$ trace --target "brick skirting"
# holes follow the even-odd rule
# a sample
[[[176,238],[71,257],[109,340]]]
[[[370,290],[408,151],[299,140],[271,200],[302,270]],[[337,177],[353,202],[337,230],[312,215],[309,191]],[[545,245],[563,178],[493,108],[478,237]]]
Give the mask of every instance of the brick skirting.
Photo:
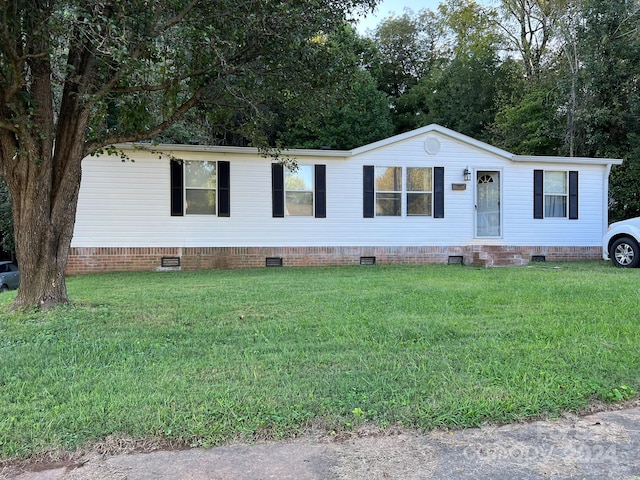
[[[231,269],[265,267],[267,258],[282,258],[282,266],[326,266],[359,265],[362,257],[375,257],[375,264],[412,264],[457,263],[461,260],[466,265],[489,266],[526,265],[532,260],[558,261],[601,260],[601,247],[554,247],[470,245],[454,247],[418,246],[392,247],[188,247],[148,248],[130,247],[77,247],[71,248],[66,273],[70,275],[88,273],[123,271],[144,271],[163,270],[162,264],[171,265],[179,258],[180,267],[169,266],[165,269],[197,270],[202,269]]]

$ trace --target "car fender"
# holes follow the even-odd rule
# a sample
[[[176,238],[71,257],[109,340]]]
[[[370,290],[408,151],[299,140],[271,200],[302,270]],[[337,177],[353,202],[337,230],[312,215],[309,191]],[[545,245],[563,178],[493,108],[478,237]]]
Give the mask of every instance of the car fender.
[[[636,217],[636,218],[614,223],[610,225],[608,232],[604,235],[602,245],[602,255],[605,260],[609,260],[609,252],[611,244],[618,238],[625,237],[633,237],[640,245],[640,217]]]

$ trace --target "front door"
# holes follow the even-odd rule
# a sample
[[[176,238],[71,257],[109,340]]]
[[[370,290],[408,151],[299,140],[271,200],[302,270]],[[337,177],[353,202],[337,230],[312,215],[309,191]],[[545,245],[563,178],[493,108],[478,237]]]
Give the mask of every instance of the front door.
[[[497,237],[501,236],[500,185],[500,172],[494,171],[476,171],[476,237]]]

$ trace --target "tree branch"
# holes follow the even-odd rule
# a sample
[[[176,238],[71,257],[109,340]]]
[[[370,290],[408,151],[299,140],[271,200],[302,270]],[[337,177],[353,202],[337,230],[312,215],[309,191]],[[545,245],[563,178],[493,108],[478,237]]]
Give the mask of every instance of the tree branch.
[[[177,122],[187,112],[196,105],[206,90],[206,86],[202,86],[185,102],[176,109],[169,118],[160,123],[154,127],[141,132],[119,135],[108,137],[99,141],[87,142],[84,149],[84,156],[89,155],[99,149],[106,146],[121,143],[134,142],[151,138],[163,132]]]

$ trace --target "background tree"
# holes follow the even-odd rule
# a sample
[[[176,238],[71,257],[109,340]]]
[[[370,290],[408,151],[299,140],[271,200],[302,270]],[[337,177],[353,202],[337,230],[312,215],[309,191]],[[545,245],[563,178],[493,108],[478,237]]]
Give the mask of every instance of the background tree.
[[[398,98],[427,74],[432,66],[437,63],[440,57],[442,30],[435,13],[429,10],[424,10],[416,14],[408,8],[404,13],[398,16],[392,15],[385,19],[375,30],[373,34],[373,39],[378,50],[378,55],[371,66],[371,70],[378,82],[379,89],[386,93],[390,98]]]
[[[262,99],[286,85],[292,91],[310,90],[331,80],[331,72],[322,67],[328,53],[322,43],[311,41],[319,33],[332,31],[355,9],[372,8],[376,0],[333,0],[261,2],[247,1],[109,0],[7,0],[0,8],[0,170],[11,193],[17,256],[23,276],[13,308],[35,305],[46,308],[68,300],[64,276],[74,225],[83,158],[112,144],[151,138],[167,130],[196,105],[208,105],[221,121],[233,124],[247,137],[261,142],[259,124],[264,115]]]
[[[577,127],[583,140],[579,145],[579,153],[584,155],[623,158],[625,163],[613,168],[610,180],[611,205],[610,214],[612,221],[640,215],[640,138],[638,134],[640,126],[640,2],[636,0],[585,0],[583,4],[584,15],[582,25],[578,32],[582,72],[582,82],[579,89],[585,108],[581,109]]]
[[[387,137],[393,134],[393,126],[387,96],[379,90],[375,80],[368,69],[376,59],[376,47],[372,41],[359,36],[351,25],[346,24],[341,28],[324,38],[331,52],[333,68],[341,72],[338,79],[319,95],[308,96],[299,95],[296,101],[289,101],[273,108],[280,111],[273,128],[276,138],[281,140],[285,146],[301,148],[314,148],[329,147],[335,149],[352,149]]]
[[[567,13],[567,4],[569,0],[501,0],[498,9],[502,17],[498,23],[505,35],[505,43],[509,51],[516,52],[522,63],[525,78],[534,81],[546,73],[546,64],[554,52],[551,46],[555,35],[556,25]]]
[[[436,18],[441,29],[440,42],[440,58],[421,79],[396,101],[397,106],[395,114],[396,134],[430,123],[437,123],[482,140],[488,140],[487,129],[493,122],[500,97],[508,94],[511,87],[513,66],[511,62],[503,62],[500,57],[501,36],[494,21],[474,2],[451,0],[440,5]]]
[[[514,93],[512,98],[507,98],[496,113],[494,121],[490,129],[491,143],[513,153],[523,155],[558,155],[563,146],[562,127],[558,114],[558,92],[556,86],[543,83],[522,82],[521,89]]]

